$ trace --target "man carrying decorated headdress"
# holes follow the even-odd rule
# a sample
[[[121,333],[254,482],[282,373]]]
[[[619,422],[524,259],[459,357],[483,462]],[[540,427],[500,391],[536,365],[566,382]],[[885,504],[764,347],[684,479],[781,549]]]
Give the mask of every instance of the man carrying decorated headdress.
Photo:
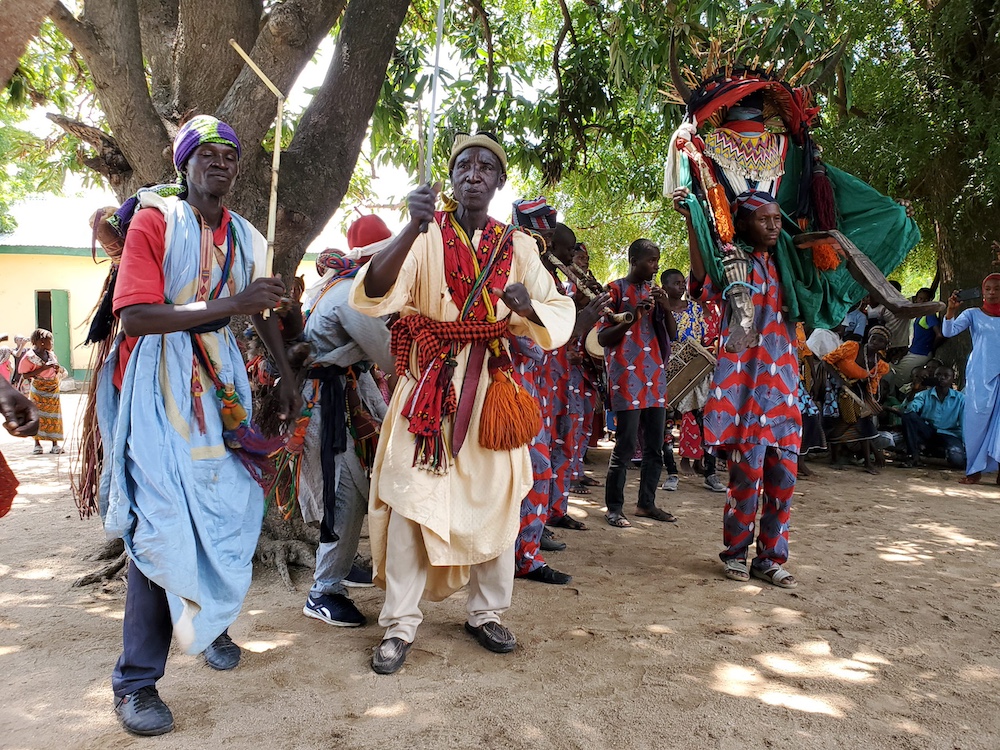
[[[781,587],[794,586],[796,580],[782,567],[787,559],[787,522],[796,475],[801,423],[796,400],[798,381],[792,324],[801,320],[810,328],[834,328],[865,294],[906,316],[920,315],[924,309],[901,298],[884,278],[919,240],[919,232],[904,207],[849,175],[824,164],[809,131],[819,114],[807,88],[795,88],[775,74],[728,62],[706,73],[701,84],[692,92],[681,77],[672,48],[671,65],[675,88],[686,106],[685,118],[673,137],[663,189],[686,219],[690,243],[692,293],[720,297],[728,308],[711,395],[705,410],[706,443],[730,454],[730,480],[724,522],[724,562],[727,577],[746,581],[751,573]],[[757,555],[748,569],[745,556],[757,530]],[[755,512],[762,491],[765,508],[758,527]]]
[[[264,277],[266,242],[254,226],[222,205],[239,172],[240,143],[231,127],[213,117],[201,114],[182,125],[174,141],[173,158],[179,180],[174,186],[143,190],[120,209],[112,225],[125,241],[112,302],[124,330],[98,378],[97,407],[104,447],[104,473],[101,483],[107,535],[122,538],[130,559],[123,631],[123,651],[112,676],[116,712],[125,729],[139,735],[158,735],[173,729],[173,715],[157,693],[156,683],[163,675],[172,634],[186,653],[203,653],[208,666],[223,670],[237,666],[241,653],[226,632],[237,616],[251,581],[251,564],[263,517],[262,471],[270,448],[249,424],[250,392],[243,358],[228,324],[232,315],[251,315],[282,376],[279,391],[282,416],[296,414],[299,400],[273,315],[265,322],[259,314],[276,306],[285,290],[280,278]]]
[[[387,675],[402,667],[422,619],[420,599],[442,600],[469,583],[467,631],[485,648],[502,654],[513,650],[517,640],[499,621],[511,600],[514,572],[514,544],[518,533],[521,502],[534,483],[528,445],[542,427],[538,404],[514,380],[508,345],[509,336],[528,335],[547,351],[564,344],[572,332],[576,310],[541,266],[536,245],[529,236],[489,217],[489,202],[506,181],[507,155],[491,134],[456,135],[448,165],[455,200],[435,212],[436,191],[425,185],[409,194],[410,221],[389,246],[359,271],[351,290],[351,305],[373,317],[399,312],[401,317],[392,327],[392,347],[399,379],[383,423],[372,475],[369,522],[375,580],[386,588],[386,599],[379,621],[387,630],[372,659],[373,671]]]

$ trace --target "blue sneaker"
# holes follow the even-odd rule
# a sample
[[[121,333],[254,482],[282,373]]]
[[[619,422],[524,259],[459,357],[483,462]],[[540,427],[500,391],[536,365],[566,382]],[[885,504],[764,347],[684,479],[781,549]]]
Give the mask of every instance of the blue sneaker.
[[[303,613],[307,616],[339,627],[357,627],[365,625],[367,621],[354,604],[348,597],[337,594],[325,594],[317,596],[310,595],[303,609]]]
[[[343,585],[350,588],[366,588],[373,587],[373,578],[371,569],[363,567],[355,563],[348,574],[342,581]]]

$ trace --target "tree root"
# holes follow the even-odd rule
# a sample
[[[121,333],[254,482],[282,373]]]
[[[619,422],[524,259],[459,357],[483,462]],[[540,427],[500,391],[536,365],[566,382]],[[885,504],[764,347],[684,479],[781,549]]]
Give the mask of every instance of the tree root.
[[[81,587],[104,581],[108,581],[122,571],[125,567],[128,560],[127,554],[123,550],[114,561],[101,569],[85,575],[75,581],[72,585],[74,587]]]
[[[297,591],[290,574],[289,564],[306,567],[311,570],[315,568],[315,547],[307,542],[295,539],[275,539],[262,535],[258,543],[254,558],[260,563],[276,569],[289,592]]]
[[[101,547],[91,554],[84,558],[85,561],[99,561],[118,559],[124,551],[124,541],[120,538],[107,540]]]

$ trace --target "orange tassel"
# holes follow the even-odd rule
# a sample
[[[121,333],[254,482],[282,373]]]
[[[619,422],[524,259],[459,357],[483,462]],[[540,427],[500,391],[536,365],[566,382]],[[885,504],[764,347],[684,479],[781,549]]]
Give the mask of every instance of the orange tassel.
[[[812,253],[812,260],[815,267],[821,271],[830,271],[834,270],[840,266],[842,261],[842,256],[833,245],[826,243],[813,246]]]
[[[540,432],[542,425],[540,408],[537,402],[527,391],[516,384],[507,372],[498,369],[492,374],[493,381],[487,389],[481,417],[479,440],[483,447],[490,450],[510,451],[528,444]]]
[[[708,200],[713,210],[720,239],[724,243],[733,241],[735,233],[729,203],[726,197],[724,188],[719,184],[713,184],[708,191]]]

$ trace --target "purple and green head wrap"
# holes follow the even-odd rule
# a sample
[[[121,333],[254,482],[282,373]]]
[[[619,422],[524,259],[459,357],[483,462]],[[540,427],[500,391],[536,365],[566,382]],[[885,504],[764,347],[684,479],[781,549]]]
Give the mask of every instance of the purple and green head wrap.
[[[205,143],[215,143],[224,144],[235,148],[239,157],[241,151],[241,147],[236,134],[232,127],[216,118],[209,115],[198,115],[185,123],[178,132],[173,143],[173,163],[179,175],[181,170],[191,155],[198,146]]]
[[[134,195],[127,199],[108,221],[109,225],[123,238],[126,233],[129,224],[139,206],[139,194],[148,191],[164,197],[182,194],[187,190],[186,182],[181,170],[196,148],[203,143],[220,143],[236,148],[238,158],[242,150],[239,141],[232,127],[214,117],[207,115],[198,115],[189,120],[179,130],[173,142],[173,161],[177,174],[177,182],[142,188]]]

